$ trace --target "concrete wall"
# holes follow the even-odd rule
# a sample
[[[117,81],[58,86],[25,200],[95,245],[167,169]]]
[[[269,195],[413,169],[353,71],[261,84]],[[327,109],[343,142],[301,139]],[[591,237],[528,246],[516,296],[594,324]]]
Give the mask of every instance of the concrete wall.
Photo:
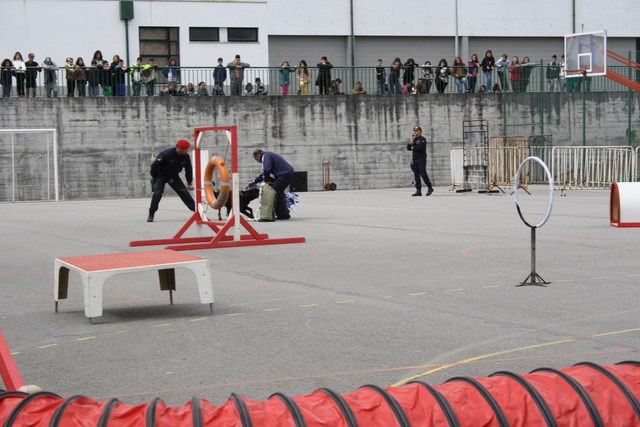
[[[308,171],[309,191],[322,189],[322,160],[331,160],[331,180],[341,189],[411,187],[412,177],[408,166],[410,155],[406,150],[406,143],[414,124],[421,124],[429,144],[428,171],[436,186],[450,185],[449,148],[462,146],[462,120],[483,119],[488,120],[491,136],[502,135],[505,124],[509,135],[540,134],[540,126],[512,126],[517,124],[540,123],[540,94],[456,94],[413,96],[323,96],[189,98],[153,97],[29,99],[5,98],[0,115],[0,128],[57,128],[58,140],[61,195],[63,199],[142,197],[150,195],[149,166],[156,154],[182,138],[192,139],[194,127],[237,124],[239,132],[239,160],[241,181],[255,177],[259,172],[259,166],[251,157],[252,150],[257,147],[281,153],[300,171]],[[628,93],[588,93],[585,104],[587,145],[627,145],[626,135],[629,97]],[[552,136],[554,145],[582,145],[582,93],[544,93],[544,133]],[[43,164],[40,155],[27,146],[19,147],[20,163],[17,200],[25,200],[29,177],[41,174]],[[9,201],[11,160],[8,145],[0,139],[0,168],[4,184],[0,188],[0,200]],[[224,135],[207,136],[203,144],[212,151],[229,157]],[[640,128],[638,95],[631,95],[632,129]]]

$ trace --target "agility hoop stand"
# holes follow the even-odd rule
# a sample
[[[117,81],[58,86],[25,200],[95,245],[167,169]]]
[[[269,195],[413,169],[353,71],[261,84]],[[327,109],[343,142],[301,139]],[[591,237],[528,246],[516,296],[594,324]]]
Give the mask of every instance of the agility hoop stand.
[[[545,281],[536,271],[536,257],[535,253],[536,245],[536,226],[529,226],[531,229],[531,273],[526,277],[524,281],[515,286],[522,286],[531,285],[547,287],[545,286],[551,282]]]
[[[165,249],[181,251],[230,247],[300,243],[305,243],[305,237],[270,238],[268,234],[259,234],[239,212],[239,192],[237,132],[237,126],[215,126],[215,127],[194,128],[195,177],[196,189],[196,210],[172,238],[162,239],[131,241],[128,245],[132,247],[139,246],[168,245]],[[225,221],[211,221],[201,211],[203,199],[202,192],[204,188],[201,170],[201,148],[200,144],[203,133],[210,131],[224,131],[231,147],[232,212]],[[214,236],[183,237],[185,233],[193,224],[206,225],[214,232]],[[241,233],[242,228],[247,233]]]
[[[8,391],[15,391],[24,385],[24,383],[20,375],[19,371],[11,354],[10,350],[1,330],[0,328],[0,375],[5,386]]]
[[[550,282],[545,281],[536,271],[536,229],[543,226],[546,223],[550,216],[553,205],[553,196],[554,188],[553,177],[545,163],[537,157],[532,156],[527,158],[520,164],[514,180],[514,189],[513,193],[517,211],[523,223],[531,229],[531,272],[521,283],[515,286],[525,286],[529,285],[546,287]],[[550,197],[549,207],[545,216],[539,224],[535,225],[531,225],[525,220],[518,203],[518,195],[517,191],[520,186],[520,176],[522,169],[525,164],[528,160],[533,160],[541,164],[545,171],[549,179]]]

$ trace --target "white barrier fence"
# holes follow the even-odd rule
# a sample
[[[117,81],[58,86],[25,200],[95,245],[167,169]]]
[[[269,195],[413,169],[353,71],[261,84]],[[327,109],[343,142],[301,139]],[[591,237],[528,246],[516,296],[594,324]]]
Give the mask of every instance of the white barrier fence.
[[[514,147],[489,147],[489,181],[492,186],[499,185],[511,185],[515,171],[521,162],[522,157],[528,155],[534,155],[542,159],[550,167],[556,188],[565,189],[609,189],[613,182],[636,182],[638,178],[638,164],[640,156],[640,147],[635,148],[628,146],[567,146],[545,147],[531,146],[527,147],[518,146]],[[464,163],[462,149],[451,149],[451,187],[464,186]],[[534,168],[528,174],[529,183],[546,183],[546,177]]]
[[[458,187],[464,187],[464,152],[463,148],[450,148],[450,159],[451,179],[451,183],[450,185],[451,189],[455,189]]]
[[[635,181],[637,177],[637,155],[632,147],[626,146],[569,146],[565,147],[553,147],[552,152],[552,160],[551,169],[557,186],[564,188],[595,189],[608,189],[612,182],[626,182]]]

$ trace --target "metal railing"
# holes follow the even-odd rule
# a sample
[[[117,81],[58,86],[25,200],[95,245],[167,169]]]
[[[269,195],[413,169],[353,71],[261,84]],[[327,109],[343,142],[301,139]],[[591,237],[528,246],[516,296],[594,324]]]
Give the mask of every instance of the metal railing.
[[[331,81],[340,79],[339,94],[350,94],[356,82],[360,81],[368,94],[376,94],[378,86],[375,67],[334,67],[331,71]],[[252,67],[245,69],[243,84],[254,83],[256,77],[260,78],[269,95],[280,95],[279,80],[280,67]],[[569,90],[598,92],[627,91],[626,87],[603,76],[587,78],[574,78]],[[213,86],[213,67],[181,67],[178,88],[191,82],[195,88],[200,82],[204,82],[209,94]],[[527,80],[518,82],[517,92],[548,92],[550,88],[546,79],[546,66],[535,64],[530,66],[530,73]],[[57,80],[56,87],[58,96],[65,96],[67,92],[66,73],[63,67],[56,71]],[[319,89],[315,83],[318,76],[318,68],[309,66],[308,94],[319,94]],[[297,72],[290,72],[289,77],[289,86],[286,94],[297,94],[299,87]],[[168,84],[162,72],[163,68],[159,66],[157,73],[155,95],[159,95],[161,91]],[[38,72],[36,78],[36,96],[46,96],[43,72]],[[487,83],[484,72],[478,71],[475,92]],[[455,79],[450,75],[444,93],[456,93]],[[417,67],[414,72],[414,83],[425,77],[423,67]],[[505,77],[503,90],[513,92],[515,82]],[[624,76],[629,74],[628,67],[622,66],[608,67]],[[132,94],[131,74],[126,74],[127,96]],[[566,91],[568,86],[564,85],[566,79],[560,79],[559,90]],[[11,96],[17,96],[16,79],[14,78]],[[226,95],[230,92],[228,77],[223,88]],[[492,82],[499,82],[497,73],[494,69]],[[429,93],[436,93],[435,85],[431,84]],[[142,96],[146,95],[143,83]],[[399,80],[403,81],[403,71]],[[99,94],[103,95],[102,85]],[[507,68],[505,75],[510,76]]]

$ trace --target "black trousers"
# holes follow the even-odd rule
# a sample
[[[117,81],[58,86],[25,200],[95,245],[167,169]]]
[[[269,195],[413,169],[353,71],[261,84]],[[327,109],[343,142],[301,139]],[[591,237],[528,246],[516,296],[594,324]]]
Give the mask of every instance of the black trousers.
[[[289,218],[290,214],[288,207],[287,208],[284,192],[289,185],[292,179],[293,174],[283,175],[276,177],[275,181],[270,186],[276,191],[275,212],[277,218],[284,219]]]
[[[426,157],[423,158],[413,159],[411,164],[411,168],[414,173],[415,188],[420,192],[422,187],[421,181],[421,177],[428,189],[432,188],[432,184],[428,176],[426,169]]]
[[[153,189],[153,193],[149,210],[149,214],[154,214],[158,209],[160,201],[162,198],[165,186],[167,183],[176,192],[183,202],[191,211],[195,211],[195,202],[190,193],[179,176],[177,175],[168,177],[160,174],[155,180],[155,184]]]
[[[73,97],[75,92],[76,82],[76,81],[71,79],[67,79],[67,97]]]

